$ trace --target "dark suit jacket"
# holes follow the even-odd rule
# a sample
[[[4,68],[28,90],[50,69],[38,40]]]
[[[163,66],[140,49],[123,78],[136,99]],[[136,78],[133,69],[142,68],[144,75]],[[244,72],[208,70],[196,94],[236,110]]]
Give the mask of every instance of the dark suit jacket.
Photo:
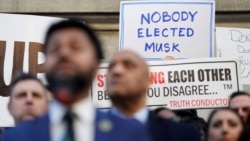
[[[164,119],[151,112],[150,112],[148,121],[147,125],[148,131],[151,136],[152,141],[201,141],[200,136],[199,131],[188,126],[169,120]]]
[[[95,141],[148,141],[148,140],[147,136],[143,130],[143,126],[138,122],[133,120],[125,120],[112,115],[108,113],[104,113],[99,111],[97,111],[96,118],[95,131],[94,135],[95,137]],[[50,141],[49,123],[49,119],[48,115],[46,115],[31,121],[25,122],[12,129],[7,130],[3,135],[3,140],[6,141]],[[109,127],[107,127],[102,124],[107,124],[107,122]]]

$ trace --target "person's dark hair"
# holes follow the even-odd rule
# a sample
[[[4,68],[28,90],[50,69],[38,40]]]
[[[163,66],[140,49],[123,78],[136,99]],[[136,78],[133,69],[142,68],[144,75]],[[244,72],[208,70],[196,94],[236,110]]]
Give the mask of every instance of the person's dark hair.
[[[191,126],[200,130],[203,130],[205,133],[206,127],[207,129],[207,124],[205,120],[203,118],[197,117],[193,117],[187,120],[182,122],[183,123],[187,125]]]
[[[69,28],[76,28],[86,33],[89,38],[95,49],[96,57],[97,58],[99,62],[104,58],[100,41],[99,40],[91,28],[82,22],[81,22],[77,20],[70,19],[66,20],[63,20],[58,22],[51,25],[47,31],[45,38],[44,44],[44,48],[43,50],[45,54],[46,54],[48,42],[50,41],[50,38],[53,33],[59,30],[61,30]]]
[[[197,116],[198,117],[193,117],[186,120],[182,121],[182,123],[195,129],[198,131],[199,131],[201,140],[203,141],[204,140],[206,135],[205,134],[207,128],[207,124],[205,120],[204,119]]]
[[[181,110],[174,110],[174,113],[181,118],[181,122],[185,121],[186,120],[190,119],[194,117],[198,117],[197,110],[195,109],[185,109]]]
[[[206,130],[205,131],[205,135],[206,141],[208,137],[208,133],[209,127],[211,123],[211,121],[215,114],[218,112],[226,110],[226,111],[230,111],[236,115],[240,121],[243,127],[244,127],[244,123],[241,117],[233,110],[229,108],[219,108],[221,109],[216,109],[211,112],[208,118],[207,123]]]
[[[39,79],[33,74],[31,73],[19,72],[15,74],[10,84],[9,89],[9,93],[11,96],[14,87],[15,87],[16,84],[22,81],[29,80],[34,80],[41,84],[42,87],[46,90],[45,86],[43,84],[40,79]]]
[[[230,101],[234,98],[238,96],[249,96],[250,98],[250,94],[244,91],[235,91],[237,92],[233,92],[230,96],[229,99]]]
[[[238,141],[250,141],[250,133],[249,135],[250,131],[250,126],[248,126],[244,128],[240,136]]]

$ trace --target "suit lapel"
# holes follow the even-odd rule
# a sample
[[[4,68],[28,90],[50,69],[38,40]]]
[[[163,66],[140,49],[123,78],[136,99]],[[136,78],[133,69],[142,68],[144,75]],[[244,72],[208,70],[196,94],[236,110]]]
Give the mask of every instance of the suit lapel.
[[[108,113],[104,113],[97,110],[96,110],[95,127],[95,134],[94,132],[95,137],[95,141],[104,141],[102,140],[112,141],[114,137],[111,135],[115,135],[111,133],[114,131],[112,130],[113,126],[112,124],[113,124]]]

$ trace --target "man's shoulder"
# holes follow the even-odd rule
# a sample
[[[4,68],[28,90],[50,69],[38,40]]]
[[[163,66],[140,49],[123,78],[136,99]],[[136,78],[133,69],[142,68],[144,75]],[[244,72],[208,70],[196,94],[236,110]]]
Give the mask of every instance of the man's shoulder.
[[[149,139],[147,135],[147,133],[145,129],[145,126],[138,121],[133,119],[125,119],[117,116],[109,112],[102,112],[98,111],[96,115],[96,134],[97,140],[101,137],[106,137],[106,140],[112,140],[117,141],[115,140],[124,141],[130,140],[133,141],[148,141]]]
[[[132,119],[125,119],[117,116],[111,113],[110,111],[104,112],[97,110],[96,119],[97,124],[99,122],[105,121],[109,121],[113,124],[118,126],[114,126],[117,128],[122,128],[125,130],[127,129],[124,129],[125,127],[129,128],[136,127],[140,128],[141,127],[142,129],[143,125],[144,124],[142,124],[136,120]]]
[[[200,137],[199,131],[191,127],[184,124],[180,123],[167,119],[162,118],[158,116],[153,113],[150,113],[149,122],[149,127],[151,131],[154,134],[159,134],[159,132],[163,139],[164,137],[170,140],[178,140],[182,141],[183,140],[190,139],[193,141],[198,141],[200,140],[199,136]]]
[[[47,133],[44,131],[49,130],[44,128],[48,128],[49,120],[47,115],[44,115],[44,116],[37,118],[33,120],[27,121],[23,121],[25,122],[21,123],[15,127],[7,129],[3,134],[3,140],[6,141],[13,141],[17,140],[22,141],[31,139],[31,137],[36,134]]]

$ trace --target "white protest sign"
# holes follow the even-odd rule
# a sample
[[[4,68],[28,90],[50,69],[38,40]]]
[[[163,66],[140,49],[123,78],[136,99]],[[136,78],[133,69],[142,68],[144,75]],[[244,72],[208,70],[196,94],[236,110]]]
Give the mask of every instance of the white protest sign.
[[[161,60],[162,58],[169,57],[180,59],[181,58],[198,58],[213,57],[214,41],[213,43],[214,33],[215,5],[214,1],[208,0],[193,1],[187,0],[179,0],[161,1],[158,0],[154,1],[125,1],[120,3],[120,21],[119,44],[119,50],[129,49],[135,51],[147,60]]]
[[[228,106],[228,96],[233,92],[241,90],[241,85],[239,81],[237,61],[233,59],[214,59],[210,59],[198,60],[190,61],[192,60],[187,60],[170,64],[166,64],[160,63],[157,65],[150,66],[150,71],[156,73],[157,75],[153,74],[153,83],[149,89],[147,93],[149,97],[148,100],[148,105],[151,106],[165,105],[171,109],[209,108],[220,107],[224,107]]]
[[[40,73],[40,66],[44,61],[44,57],[42,53],[41,54],[42,44],[44,39],[45,33],[47,30],[48,26],[62,18],[57,18],[37,16],[24,15],[8,14],[0,14],[0,20],[1,18],[0,27],[1,32],[0,37],[0,74],[2,79],[0,81],[0,112],[1,110],[0,119],[0,127],[9,126],[13,126],[14,124],[13,120],[9,113],[7,109],[7,104],[9,97],[2,97],[3,95],[6,96],[8,95],[8,86],[11,80],[13,72],[21,71],[39,73],[38,78],[44,78],[42,73]]]
[[[102,63],[100,67],[98,72],[94,80],[93,80],[91,92],[93,102],[95,103],[97,107],[102,108],[109,108],[111,105],[108,94],[106,90],[106,77],[108,64],[106,63]]]
[[[239,82],[238,69],[238,63],[236,59],[216,58],[192,59],[185,60],[163,61],[159,62],[159,61],[148,62],[152,84],[147,91],[147,106],[166,106],[171,109],[209,108],[220,107],[224,107],[228,106],[228,96],[233,92],[241,90],[241,83]],[[102,64],[98,73],[93,83],[92,96],[94,102],[101,108],[109,108],[111,105],[107,92],[105,89],[105,85],[107,69],[107,64]],[[137,85],[140,87],[140,84]]]
[[[242,84],[246,84],[249,85],[250,83],[250,29],[238,28],[229,28],[217,27],[216,30],[216,39],[217,53],[217,57],[239,57],[240,72],[241,74]]]

